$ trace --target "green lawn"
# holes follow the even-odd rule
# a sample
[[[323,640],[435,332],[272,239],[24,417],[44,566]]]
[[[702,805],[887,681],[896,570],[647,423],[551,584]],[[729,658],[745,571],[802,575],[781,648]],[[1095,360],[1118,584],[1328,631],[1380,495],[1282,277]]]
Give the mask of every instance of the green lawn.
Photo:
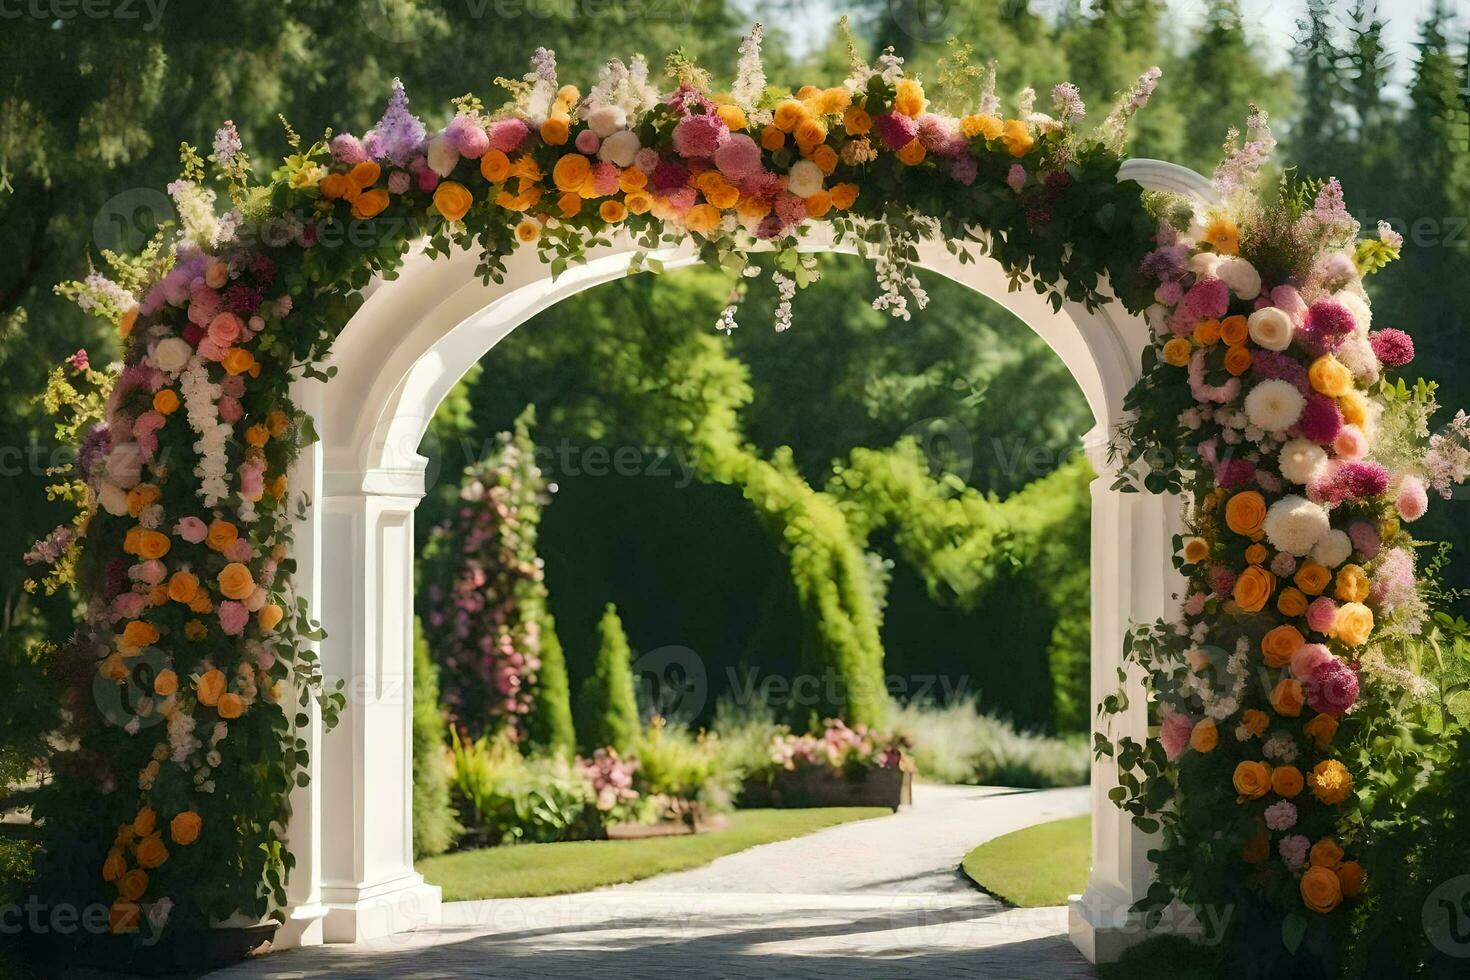
[[[798,837],[842,823],[890,815],[892,811],[885,807],[742,810],[730,815],[727,828],[705,834],[623,841],[592,841],[510,846],[459,852],[422,860],[416,866],[430,883],[442,886],[445,901],[542,896],[575,893],[607,885],[630,882],[669,872],[700,866],[717,858],[758,845]]]
[[[986,891],[1012,905],[1023,907],[1043,907],[1064,905],[1069,895],[1080,894],[1087,884],[1090,865],[1090,817],[1082,816],[1038,825],[999,837],[972,850],[963,860],[964,872]]]

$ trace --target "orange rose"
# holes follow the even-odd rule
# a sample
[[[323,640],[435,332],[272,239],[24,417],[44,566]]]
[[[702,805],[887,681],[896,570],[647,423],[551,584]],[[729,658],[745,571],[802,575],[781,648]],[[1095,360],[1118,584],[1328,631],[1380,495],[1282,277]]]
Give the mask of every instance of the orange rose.
[[[773,124],[776,129],[783,132],[792,132],[808,114],[808,109],[801,101],[794,99],[785,99],[778,103],[774,110]]]
[[[1266,795],[1271,786],[1271,767],[1264,762],[1247,760],[1239,762],[1233,773],[1233,787],[1240,796],[1250,799],[1258,799]]]
[[[161,495],[159,488],[151,484],[140,484],[127,492],[127,503],[129,515],[136,518],[144,509],[158,500]]]
[[[217,579],[221,594],[231,599],[240,600],[248,598],[253,592],[255,588],[255,583],[248,567],[238,562],[230,562],[218,574]]]
[[[557,205],[562,217],[570,218],[579,213],[582,206],[582,197],[575,191],[569,191],[560,195],[557,201]]]
[[[1272,790],[1276,795],[1286,798],[1293,798],[1301,793],[1305,784],[1304,776],[1297,767],[1285,764],[1274,769],[1272,773]]]
[[[900,149],[897,154],[899,160],[907,166],[916,166],[926,158],[927,152],[921,141],[916,138],[911,140]]]
[[[547,118],[540,126],[539,133],[543,142],[550,146],[557,146],[564,145],[569,137],[570,121],[566,116],[554,115]]]
[[[1035,145],[1036,141],[1026,123],[1020,120],[1012,119],[1005,122],[1002,129],[1001,137],[1009,153],[1014,157],[1019,158],[1025,156]]]
[[[245,705],[243,700],[240,696],[233,693],[225,693],[220,696],[216,706],[220,718],[232,720],[239,718],[244,713]]]
[[[386,190],[380,188],[365,191],[352,203],[351,212],[353,217],[362,220],[367,220],[375,217],[386,209],[391,201],[389,194]]]
[[[134,834],[140,837],[145,837],[153,833],[156,828],[156,813],[149,807],[145,806],[138,811],[131,825]]]
[[[1244,344],[1248,337],[1248,319],[1244,316],[1236,315],[1225,318],[1221,323],[1220,337],[1228,345],[1233,347]]]
[[[804,199],[804,202],[808,216],[815,219],[822,217],[831,210],[831,195],[825,191],[820,191]]]
[[[152,404],[154,409],[162,414],[167,415],[171,414],[179,408],[181,403],[178,395],[173,389],[165,388],[159,390],[154,396]]]
[[[1335,870],[1344,896],[1349,897],[1356,897],[1362,893],[1365,883],[1365,873],[1361,864],[1355,861],[1347,861]]]
[[[237,347],[230,350],[222,363],[227,373],[232,376],[236,376],[252,370],[256,363],[254,357],[249,351]]]
[[[635,191],[625,194],[624,203],[630,213],[639,215],[647,213],[652,208],[653,202],[652,195],[644,191]]]
[[[1304,726],[1304,734],[1313,739],[1314,743],[1319,750],[1324,750],[1331,744],[1339,724],[1336,717],[1324,713],[1319,714]]]
[[[114,848],[109,853],[103,864],[102,875],[104,882],[111,883],[119,881],[128,871],[127,862],[121,850]]]
[[[1253,735],[1259,737],[1266,731],[1269,725],[1269,716],[1264,712],[1258,709],[1248,709],[1241,715],[1241,726]]]
[[[988,141],[998,139],[1004,134],[1004,124],[1000,119],[994,116],[981,114],[965,116],[961,120],[961,129],[966,138],[972,138],[979,136]]]
[[[808,147],[814,147],[825,140],[827,133],[826,128],[819,120],[809,117],[798,123],[793,133],[799,144]]]
[[[348,175],[350,182],[359,189],[365,190],[373,186],[381,176],[381,168],[377,163],[370,161],[363,161],[353,166]]]
[[[1298,589],[1289,587],[1282,590],[1278,599],[1277,608],[1283,615],[1294,618],[1305,614],[1308,607],[1307,599]]]
[[[1213,750],[1218,745],[1218,732],[1217,725],[1212,719],[1206,718],[1197,723],[1192,730],[1190,738],[1190,747],[1199,753],[1207,753]]]
[[[1287,666],[1293,654],[1305,644],[1305,639],[1301,632],[1291,625],[1283,625],[1272,630],[1263,637],[1261,644],[1266,664],[1273,668],[1281,668]]]
[[[160,636],[158,629],[151,624],[141,620],[134,620],[127,624],[119,638],[119,646],[125,650],[137,650],[155,643],[159,640]]]
[[[510,177],[511,165],[509,158],[502,150],[491,148],[485,152],[480,161],[480,171],[485,180],[493,184],[503,183]]]
[[[178,571],[171,577],[168,586],[168,597],[174,601],[186,604],[193,599],[198,590],[199,583],[197,577],[186,571]]]
[[[839,210],[845,210],[851,207],[859,196],[859,186],[852,183],[840,183],[833,186],[830,192],[833,206]]]
[[[214,605],[207,591],[202,586],[194,597],[188,604],[190,611],[199,614],[208,614],[214,610]]]
[[[1253,356],[1249,348],[1243,345],[1231,345],[1227,351],[1224,364],[1228,373],[1235,377],[1239,377],[1245,374],[1251,367],[1253,363]]]
[[[1194,342],[1206,347],[1216,344],[1220,338],[1220,322],[1212,318],[1207,318],[1196,325],[1193,334]]]
[[[1300,883],[1300,891],[1304,904],[1313,911],[1324,914],[1331,912],[1340,904],[1342,897],[1341,885],[1335,872],[1326,868],[1314,866],[1308,869],[1303,876]]]
[[[208,529],[205,542],[209,548],[222,552],[231,546],[238,537],[238,531],[234,524],[227,521],[217,519],[212,522]]]
[[[263,448],[267,443],[270,436],[268,428],[263,424],[256,424],[248,427],[244,434],[244,440],[249,445],[256,448]]]
[[[836,151],[825,143],[816,147],[811,156],[812,160],[824,174],[829,175],[835,171],[839,161]]]
[[[273,603],[266,603],[256,614],[261,631],[270,632],[280,623],[284,616],[284,611],[280,605]]]
[[[1162,351],[1163,360],[1169,365],[1181,368],[1187,366],[1192,356],[1192,346],[1189,341],[1182,338],[1173,338],[1164,344]]]
[[[706,192],[706,198],[714,207],[724,210],[734,208],[740,200],[740,193],[738,189],[723,181],[719,185]]]
[[[169,854],[161,839],[160,835],[156,833],[151,833],[140,840],[135,847],[135,856],[139,864],[143,868],[151,870],[160,866],[167,861]]]
[[[1226,508],[1226,521],[1230,529],[1239,535],[1255,538],[1261,535],[1267,509],[1265,499],[1260,492],[1252,490],[1238,493],[1231,497]]]
[[[445,219],[452,222],[461,220],[468,212],[474,201],[471,192],[460,183],[453,181],[444,181],[438,185],[433,196],[434,205]]]
[[[1371,584],[1364,570],[1358,565],[1350,564],[1342,567],[1337,574],[1335,595],[1339,600],[1352,603],[1361,603],[1367,600],[1371,590]]]
[[[227,689],[227,679],[223,672],[217,669],[212,669],[201,675],[196,684],[196,695],[200,704],[207,706],[215,706]]]
[[[166,534],[152,530],[142,530],[138,536],[137,541],[137,554],[144,559],[158,559],[167,554],[171,546],[171,541]]]
[[[644,190],[648,182],[648,177],[642,170],[636,167],[629,167],[620,174],[618,182],[619,189],[625,193]]]
[[[1336,869],[1342,862],[1344,855],[1342,848],[1331,837],[1324,837],[1311,848],[1309,859],[1311,865],[1321,867]]]
[[[515,228],[515,234],[518,241],[524,244],[534,242],[540,237],[541,229],[540,223],[533,219],[528,218],[520,221]]]
[[[1335,637],[1350,648],[1365,645],[1371,637],[1375,624],[1374,616],[1369,607],[1358,602],[1349,602],[1339,608],[1333,631]]]
[[[614,223],[623,221],[628,214],[626,206],[621,202],[613,200],[606,200],[600,205],[599,212],[600,216],[605,222]]]
[[[1332,579],[1330,570],[1315,562],[1305,561],[1301,566],[1294,578],[1296,585],[1306,594],[1312,596],[1320,596]]]
[[[893,105],[896,111],[911,117],[917,117],[923,113],[927,104],[923,89],[919,82],[914,79],[901,79],[896,88]]]
[[[872,123],[871,116],[861,106],[851,106],[843,113],[843,127],[846,133],[851,136],[863,136],[871,131]]]
[[[838,86],[823,90],[818,98],[818,109],[824,114],[829,114],[845,110],[851,105],[852,94],[846,87]]]
[[[1260,612],[1265,606],[1275,589],[1276,580],[1273,574],[1257,566],[1252,566],[1240,575],[1235,584],[1234,599],[1241,609],[1247,612]]]
[[[170,837],[174,843],[183,846],[187,846],[196,842],[202,827],[202,821],[199,815],[192,811],[186,811],[175,816],[170,824]]]
[[[164,669],[157,674],[154,680],[154,693],[160,697],[169,697],[176,693],[178,688],[178,680],[176,672],[171,669]]]
[[[703,234],[708,234],[716,230],[720,223],[720,212],[710,204],[701,204],[692,207],[686,216],[686,224],[690,231]]]
[[[1280,681],[1273,689],[1269,699],[1273,709],[1278,714],[1284,717],[1298,717],[1301,713],[1304,703],[1304,692],[1302,684],[1294,678],[1287,678]]]
[[[745,113],[739,106],[732,104],[723,104],[716,107],[716,113],[731,131],[738,131],[744,129],[748,122]]]
[[[1257,565],[1264,565],[1269,556],[1269,551],[1265,546],[1258,543],[1250,546],[1246,549],[1245,554],[1246,561],[1250,564]]]
[[[134,869],[125,873],[121,878],[117,880],[116,885],[120,900],[131,902],[137,901],[146,892],[149,879],[147,873],[140,869]]]
[[[745,198],[740,203],[737,209],[738,214],[742,220],[748,223],[754,223],[768,214],[771,210],[771,205],[762,198]]]

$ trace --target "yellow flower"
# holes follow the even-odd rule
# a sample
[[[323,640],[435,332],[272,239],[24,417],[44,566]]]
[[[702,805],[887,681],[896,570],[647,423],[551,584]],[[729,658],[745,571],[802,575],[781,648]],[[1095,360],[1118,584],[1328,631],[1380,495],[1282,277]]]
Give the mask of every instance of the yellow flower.
[[[1319,750],[1325,750],[1331,743],[1337,730],[1339,723],[1336,717],[1323,713],[1318,715],[1305,725],[1303,729],[1304,734],[1313,739],[1314,743]]]
[[[558,190],[564,192],[577,192],[590,175],[591,167],[589,159],[580,153],[569,153],[559,158],[553,168],[552,181]]]
[[[1220,254],[1233,256],[1239,253],[1239,230],[1235,223],[1229,219],[1221,218],[1210,223],[1204,232],[1203,241],[1212,247]]]
[[[843,126],[846,133],[851,136],[863,136],[870,132],[872,123],[870,115],[860,106],[853,106],[844,111]]]
[[[832,114],[843,111],[849,108],[851,104],[851,93],[845,86],[825,89],[817,99],[819,111],[824,114]]]
[[[1359,647],[1368,642],[1374,629],[1375,621],[1373,613],[1367,606],[1357,602],[1349,602],[1339,608],[1334,627],[1334,636],[1349,647]]]
[[[623,221],[627,215],[627,207],[619,201],[608,199],[601,204],[599,210],[600,217],[606,222],[615,223]]]
[[[1219,343],[1221,326],[1220,321],[1210,318],[1201,321],[1195,328],[1193,332],[1193,337],[1196,343],[1207,347]]]
[[[1349,564],[1339,570],[1336,581],[1336,598],[1345,602],[1356,603],[1364,602],[1370,594],[1371,586],[1369,579],[1365,571],[1360,566]]]
[[[700,204],[691,208],[685,219],[686,224],[690,231],[708,235],[719,227],[720,221],[720,212],[711,204]]]
[[[1235,315],[1226,318],[1221,322],[1220,338],[1228,345],[1235,346],[1244,344],[1248,337],[1248,321],[1245,316]]]
[[[1162,355],[1165,362],[1170,365],[1181,368],[1187,366],[1191,358],[1192,352],[1192,347],[1189,341],[1183,338],[1173,338],[1164,345]]]
[[[923,113],[927,104],[923,89],[919,82],[913,79],[904,79],[899,82],[895,92],[894,103],[895,110],[904,115],[912,117],[917,117]]]
[[[221,718],[231,720],[239,718],[243,714],[245,707],[244,701],[240,696],[233,693],[223,693],[215,706]]]
[[[1309,381],[1315,390],[1330,397],[1337,398],[1344,396],[1353,389],[1353,376],[1351,371],[1330,354],[1317,358],[1309,368]]]
[[[809,111],[804,103],[795,99],[786,99],[778,103],[774,111],[773,124],[776,129],[782,132],[791,132],[803,119],[807,118]]]
[[[1304,690],[1301,682],[1293,678],[1285,678],[1279,682],[1271,692],[1269,700],[1273,709],[1279,715],[1286,717],[1297,717],[1301,714],[1305,701]]]
[[[1004,131],[1004,124],[999,118],[989,115],[968,115],[961,119],[961,131],[966,138],[982,137],[988,141],[1000,138]]]
[[[160,697],[169,697],[176,693],[178,688],[178,680],[176,672],[170,669],[164,669],[157,674],[154,681],[154,693]]]
[[[518,223],[515,229],[515,234],[518,241],[522,243],[530,243],[536,241],[541,235],[541,224],[533,218],[525,218]]]
[[[1362,393],[1352,389],[1339,398],[1338,402],[1345,421],[1349,424],[1364,427],[1368,421],[1370,411],[1368,401]]]
[[[1250,564],[1255,565],[1264,565],[1269,555],[1268,549],[1259,542],[1248,547],[1245,552],[1246,561]]]
[[[541,124],[539,132],[543,142],[550,146],[559,146],[566,143],[569,136],[570,122],[569,118],[563,115],[552,115]]]
[[[168,595],[171,600],[188,605],[198,592],[199,584],[198,577],[186,571],[178,571],[173,574],[168,583]]]
[[[381,166],[373,161],[363,161],[353,166],[347,176],[352,185],[359,190],[365,190],[373,186],[381,176]]]
[[[805,209],[809,217],[816,219],[822,218],[831,208],[832,202],[831,195],[825,191],[818,191],[817,193],[804,198]]]
[[[1304,615],[1308,608],[1308,603],[1304,594],[1296,588],[1289,587],[1282,590],[1278,599],[1277,608],[1284,615],[1290,617],[1296,617]]]
[[[760,142],[764,150],[773,151],[783,148],[785,141],[785,132],[775,125],[768,125],[762,128]]]
[[[1196,564],[1206,559],[1210,553],[1209,544],[1201,537],[1190,537],[1184,542],[1183,553],[1184,561],[1189,564]]]
[[[1310,561],[1305,561],[1294,577],[1294,582],[1306,595],[1320,596],[1332,579],[1331,571],[1320,564]]]
[[[1036,141],[1027,124],[1022,121],[1013,119],[1004,122],[1001,137],[1005,144],[1009,153],[1014,157],[1019,158],[1025,156],[1035,145]]]
[[[445,220],[453,222],[461,220],[467,213],[473,203],[473,197],[470,191],[460,183],[453,181],[444,181],[438,185],[433,196],[433,203]]]
[[[717,106],[716,113],[731,131],[743,130],[747,124],[747,119],[743,109],[736,105],[729,103]]]
[[[1231,497],[1226,508],[1226,525],[1234,532],[1243,536],[1255,538],[1261,535],[1267,509],[1265,499],[1261,493],[1252,490],[1238,493]]]
[[[921,141],[916,138],[911,140],[898,151],[897,155],[900,161],[909,166],[914,166],[922,162],[926,156],[926,151]]]
[[[641,215],[648,212],[652,207],[653,201],[652,195],[644,191],[635,191],[625,194],[624,203],[630,213]]]
[[[1329,759],[1318,763],[1314,768],[1308,780],[1314,796],[1321,802],[1327,805],[1336,805],[1342,803],[1352,791],[1353,783],[1351,775],[1343,764],[1336,760]]]
[[[181,403],[178,395],[173,389],[165,388],[158,391],[153,397],[153,408],[161,414],[168,415],[173,413],[179,408]]]

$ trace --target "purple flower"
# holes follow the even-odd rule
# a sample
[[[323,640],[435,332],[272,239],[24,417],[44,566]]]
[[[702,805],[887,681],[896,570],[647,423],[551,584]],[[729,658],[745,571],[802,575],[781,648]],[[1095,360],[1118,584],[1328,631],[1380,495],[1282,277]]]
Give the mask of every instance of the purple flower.
[[[1307,402],[1298,424],[1304,437],[1314,442],[1324,445],[1331,445],[1342,428],[1344,423],[1342,413],[1335,400],[1325,395],[1314,393],[1307,395]]]
[[[678,121],[673,132],[673,146],[676,153],[686,158],[708,158],[714,154],[730,135],[728,127],[718,115],[689,115]]]
[[[951,165],[950,174],[953,179],[965,186],[972,186],[977,176],[977,162],[969,155],[956,156]]]
[[[1381,537],[1376,527],[1372,523],[1365,521],[1355,521],[1348,529],[1349,536],[1356,551],[1366,559],[1371,560],[1377,556],[1381,549],[1382,543]]]
[[[1342,715],[1356,703],[1359,695],[1359,682],[1356,671],[1343,661],[1334,658],[1317,665],[1305,682],[1306,701],[1314,711],[1336,716]]]
[[[1028,176],[1025,167],[1020,164],[1013,164],[1008,173],[1007,178],[1007,184],[1015,193],[1019,193],[1025,185]],[[1155,256],[1161,254],[1161,252],[1150,253]]]
[[[490,140],[483,126],[473,117],[461,114],[456,116],[445,130],[445,134],[451,141],[461,156],[470,159],[478,159],[490,148]]]
[[[241,139],[233,121],[227,120],[221,128],[216,132],[213,143],[213,154],[216,161],[222,167],[229,166],[243,147]]]
[[[1256,472],[1255,465],[1249,460],[1237,457],[1222,461],[1216,468],[1216,482],[1222,488],[1233,489],[1253,483]]]
[[[1370,344],[1374,353],[1384,365],[1392,368],[1407,365],[1415,358],[1415,348],[1411,336],[1402,330],[1389,328],[1373,332],[1370,336]]]
[[[918,125],[912,118],[899,113],[885,113],[873,119],[874,126],[883,142],[889,149],[896,150],[901,149],[918,136]]]
[[[932,113],[925,113],[918,118],[917,137],[928,153],[943,157],[956,157],[966,152],[969,144],[955,129],[953,121]]]
[[[670,161],[661,161],[650,177],[651,188],[655,191],[667,191],[687,186],[690,174],[689,170],[681,164]]]
[[[395,78],[389,103],[382,117],[372,131],[364,138],[364,148],[371,157],[386,160],[400,167],[406,166],[423,147],[427,134],[423,123],[408,110],[409,101],[400,78]]]
[[[1316,356],[1336,350],[1345,338],[1356,330],[1356,321],[1351,312],[1341,304],[1331,301],[1318,301],[1308,309],[1301,329],[1297,335],[1304,348]]]
[[[1226,565],[1213,565],[1210,570],[1210,578],[1212,590],[1216,595],[1229,596],[1236,585],[1236,574]]]

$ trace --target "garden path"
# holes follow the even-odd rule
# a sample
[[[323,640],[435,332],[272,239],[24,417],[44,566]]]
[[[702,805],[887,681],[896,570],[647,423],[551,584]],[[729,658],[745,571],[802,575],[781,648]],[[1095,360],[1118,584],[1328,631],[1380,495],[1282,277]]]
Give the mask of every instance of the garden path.
[[[963,854],[981,842],[1023,827],[1088,812],[1087,788],[1036,791],[922,785],[915,788],[915,805],[891,817],[853,823],[721,858],[706,867],[580,895],[446,904],[441,925],[371,943],[310,948],[271,956],[211,976],[219,980],[326,977],[458,977],[622,980],[666,976],[689,980],[766,977],[854,980],[902,975],[908,980],[964,977],[1045,980],[1096,976],[1067,940],[1065,909],[1009,909],[972,887],[957,869]]]

